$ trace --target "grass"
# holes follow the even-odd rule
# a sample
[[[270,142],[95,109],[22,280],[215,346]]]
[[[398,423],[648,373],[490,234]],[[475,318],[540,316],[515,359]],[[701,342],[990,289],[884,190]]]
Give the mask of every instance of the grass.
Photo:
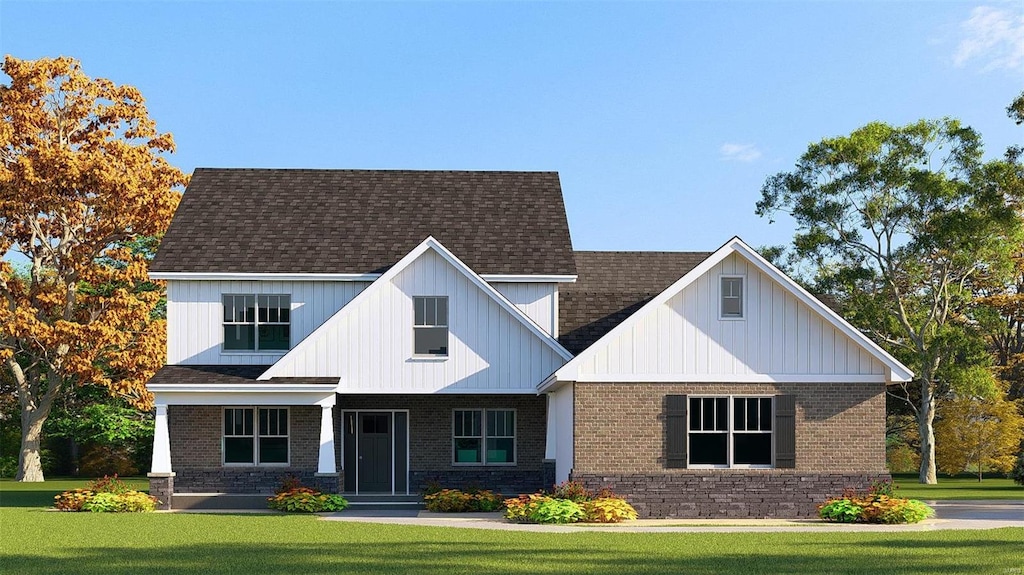
[[[976,476],[961,476],[951,477],[942,475],[938,476],[938,483],[934,485],[926,485],[918,483],[918,474],[893,474],[894,481],[898,486],[897,494],[902,497],[912,498],[922,500],[961,500],[1008,499],[1024,500],[1024,486],[1018,485],[1011,480],[1004,477],[988,477],[979,483]]]
[[[891,573],[923,574],[940,573],[1020,573],[1024,562],[1024,529],[883,533],[543,533],[332,522],[296,515],[104,514],[50,512],[37,506],[61,489],[82,486],[84,482],[59,481],[37,486],[0,482],[0,564],[4,573],[27,574],[125,575],[146,572],[196,574],[436,573],[450,575],[465,573],[583,573],[606,574],[655,573],[821,573],[844,574]]]

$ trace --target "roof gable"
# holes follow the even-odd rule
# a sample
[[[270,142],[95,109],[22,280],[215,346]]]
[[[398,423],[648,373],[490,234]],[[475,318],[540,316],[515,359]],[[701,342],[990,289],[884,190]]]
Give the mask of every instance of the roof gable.
[[[575,265],[558,174],[553,172],[223,169],[197,168],[149,270],[154,273],[347,274],[379,274],[386,270],[428,236],[436,237],[461,255],[478,274],[533,275],[575,275]]]
[[[858,350],[863,350],[866,357],[884,367],[886,381],[903,381],[912,378],[910,370],[776,268],[738,238],[735,237],[611,330],[593,345],[580,353],[545,382],[545,388],[559,381],[576,381],[587,377],[585,367],[610,346],[617,345],[620,338],[627,342],[620,355],[613,353],[609,363],[620,369],[617,357],[626,357],[628,363],[637,352],[636,348],[648,345],[670,346],[665,355],[671,355],[671,346],[662,333],[657,333],[656,340],[632,341],[636,332],[647,339],[675,317],[669,315],[661,319],[655,316],[671,307],[670,302],[674,297],[675,314],[681,314],[679,295],[734,254],[752,267],[755,273],[761,274],[782,290],[781,295],[792,299],[794,306],[802,306],[816,317],[821,319],[819,326],[827,326],[836,333],[837,340],[848,341]],[[734,345],[742,347],[746,342],[742,335],[739,341],[731,341],[734,332],[730,330],[723,335],[723,342],[711,340],[708,346]],[[762,346],[776,334],[770,332],[752,334],[752,341]],[[716,308],[717,306],[697,303],[690,306],[698,313],[709,314],[707,307]],[[800,376],[790,372],[787,366],[779,377],[790,380],[802,380]],[[757,375],[771,381],[774,376],[768,369],[762,369]],[[649,374],[640,373],[636,377],[649,379]],[[814,376],[808,375],[806,381],[814,381]],[[710,334],[699,334],[707,340]],[[875,369],[869,365],[866,369],[870,372]],[[656,350],[650,353],[657,356]],[[789,309],[795,313],[800,310]]]
[[[435,239],[430,236],[326,321],[260,376],[260,380],[282,377],[293,377],[338,375],[347,369],[340,365],[321,367],[310,359],[317,360],[327,354],[341,354],[332,344],[323,342],[338,340],[341,329],[348,329],[345,323],[351,321],[362,322],[361,329],[379,330],[395,326],[373,327],[373,322],[388,322],[387,314],[379,314],[365,308],[366,304],[395,296],[408,296],[387,292],[401,291],[404,275],[410,273],[426,275],[435,273],[430,269],[416,270],[416,266],[430,253],[434,254],[464,280],[457,289],[464,294],[466,289],[474,290],[512,322],[531,336],[533,348],[542,348],[541,353],[554,362],[549,369],[531,381],[529,391],[535,391],[535,383],[573,356],[540,327]],[[400,357],[391,363],[407,361],[409,352],[395,341],[394,350]],[[454,322],[455,308],[460,303],[453,300],[450,321]],[[353,361],[373,361],[366,353]],[[357,335],[347,341],[347,345],[356,345]],[[411,318],[407,329],[403,326],[401,332],[411,332]],[[453,323],[451,328],[453,337],[459,336]],[[467,313],[466,320],[476,320],[472,313]],[[444,295],[439,293],[423,293],[422,295]],[[340,385],[344,386],[353,383],[342,381]],[[488,329],[495,329],[496,325],[488,324]],[[451,391],[460,391],[454,387]]]

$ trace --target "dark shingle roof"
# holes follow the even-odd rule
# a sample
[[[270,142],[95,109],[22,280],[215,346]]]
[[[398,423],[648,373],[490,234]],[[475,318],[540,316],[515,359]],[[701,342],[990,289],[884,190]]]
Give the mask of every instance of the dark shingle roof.
[[[576,283],[559,285],[559,342],[575,355],[588,347],[708,257],[711,252],[598,252],[576,251],[575,255],[578,277]]]
[[[273,378],[269,380],[261,381],[255,379],[268,369],[270,365],[168,365],[159,369],[147,384],[167,385],[180,384],[264,384],[337,384],[338,378],[309,377],[287,378]]]
[[[558,175],[552,172],[224,169],[197,168],[150,269],[155,272],[336,273],[382,273],[430,235],[434,237],[479,274],[575,275],[573,254]]]

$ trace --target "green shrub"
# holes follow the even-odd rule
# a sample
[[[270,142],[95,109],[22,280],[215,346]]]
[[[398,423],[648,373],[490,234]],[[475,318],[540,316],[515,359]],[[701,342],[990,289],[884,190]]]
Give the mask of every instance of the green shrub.
[[[890,524],[894,524],[917,523],[934,515],[934,510],[923,502],[911,499],[892,499],[885,510],[880,513],[878,517],[881,523]]]
[[[550,497],[539,494],[531,494],[529,495],[521,495],[517,498],[511,498],[504,501],[506,519],[513,522],[529,522],[531,513],[542,503],[551,499]]]
[[[871,494],[860,496],[853,494],[846,494],[840,498],[834,498],[819,506],[819,514],[821,518],[830,521],[852,523],[852,522],[893,524],[916,523],[934,515],[934,511],[927,505],[920,501],[879,494]]]
[[[97,479],[89,483],[88,488],[67,491],[55,496],[54,508],[63,511],[118,512],[145,512],[154,511],[158,502],[156,498],[146,493],[129,489],[126,484],[115,475]]]
[[[0,477],[5,478],[9,478],[13,477],[17,474],[18,466],[18,456],[0,456]]]
[[[549,498],[541,502],[532,509],[529,514],[529,521],[541,524],[560,524],[575,523],[581,521],[586,518],[586,513],[580,505],[573,501],[565,499],[553,499]]]
[[[325,494],[307,487],[297,487],[277,494],[272,497],[268,498],[268,507],[272,509],[289,512],[303,512],[310,513],[340,511],[348,507],[348,501],[339,495]]]
[[[603,497],[584,502],[582,506],[586,514],[585,521],[597,523],[617,523],[627,520],[636,520],[638,516],[636,509],[623,499],[616,497]]]
[[[117,512],[119,507],[118,500],[119,496],[113,493],[105,492],[103,493],[96,493],[84,501],[81,507],[82,511],[99,512]]]
[[[433,512],[486,512],[498,510],[502,505],[502,496],[487,490],[469,492],[456,489],[442,489],[436,492],[423,495],[426,509]]]
[[[827,501],[824,505],[819,507],[819,514],[821,518],[830,521],[849,523],[858,521],[863,510],[861,506],[855,504],[849,499],[835,499]]]

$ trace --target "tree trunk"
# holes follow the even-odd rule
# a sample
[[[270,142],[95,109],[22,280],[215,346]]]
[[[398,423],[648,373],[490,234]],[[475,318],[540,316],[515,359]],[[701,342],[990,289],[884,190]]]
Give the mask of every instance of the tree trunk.
[[[930,374],[922,374],[920,407],[917,414],[920,438],[920,450],[921,460],[919,474],[919,482],[923,484],[937,484],[935,453],[935,440],[933,424],[936,411],[936,406]]]
[[[16,481],[23,482],[40,482],[44,481],[41,463],[40,451],[42,428],[48,413],[44,414],[34,410],[22,409],[22,436],[21,449],[19,453],[19,466]]]

